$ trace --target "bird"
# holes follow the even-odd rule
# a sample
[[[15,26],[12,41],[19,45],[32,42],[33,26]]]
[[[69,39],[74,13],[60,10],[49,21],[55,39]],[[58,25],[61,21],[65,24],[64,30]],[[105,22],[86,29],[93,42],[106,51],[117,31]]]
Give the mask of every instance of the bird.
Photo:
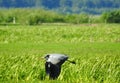
[[[66,55],[64,54],[55,53],[51,54],[44,55],[46,56],[44,57],[46,61],[45,65],[45,69],[46,75],[48,75],[50,80],[54,80],[58,78],[60,74],[61,70],[61,67],[64,62],[67,61],[73,64],[76,64],[75,61],[71,61],[67,59],[70,58]]]

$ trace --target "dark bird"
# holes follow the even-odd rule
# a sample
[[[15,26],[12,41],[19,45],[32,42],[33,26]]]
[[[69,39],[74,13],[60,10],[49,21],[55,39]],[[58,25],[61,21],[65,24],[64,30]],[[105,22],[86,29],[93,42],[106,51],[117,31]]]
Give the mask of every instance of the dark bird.
[[[65,61],[69,61],[71,63],[75,64],[75,62],[73,61],[68,60],[68,56],[63,54],[48,54],[44,57],[46,60],[45,67],[45,71],[48,76],[49,74],[49,79],[53,79],[53,80],[58,78],[58,77],[60,74],[61,70],[61,66]]]

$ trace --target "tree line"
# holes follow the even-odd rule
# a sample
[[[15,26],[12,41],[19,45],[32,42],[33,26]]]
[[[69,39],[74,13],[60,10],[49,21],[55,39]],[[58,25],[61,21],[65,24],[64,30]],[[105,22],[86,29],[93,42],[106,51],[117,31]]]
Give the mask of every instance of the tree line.
[[[38,25],[42,23],[72,23],[76,24],[85,23],[120,23],[120,10],[118,11],[107,12],[102,14],[98,16],[85,14],[81,13],[83,14],[63,14],[57,13],[53,11],[48,11],[41,9],[35,9],[37,10],[29,8],[23,9],[19,8],[15,9],[14,8],[12,9],[4,9],[0,10],[0,24],[16,24],[31,25]]]
[[[58,12],[65,13],[80,13],[84,12],[92,14],[100,14],[105,11],[111,11],[111,10],[120,8],[120,1],[118,0],[0,0],[0,7],[3,8],[39,8],[50,9]]]

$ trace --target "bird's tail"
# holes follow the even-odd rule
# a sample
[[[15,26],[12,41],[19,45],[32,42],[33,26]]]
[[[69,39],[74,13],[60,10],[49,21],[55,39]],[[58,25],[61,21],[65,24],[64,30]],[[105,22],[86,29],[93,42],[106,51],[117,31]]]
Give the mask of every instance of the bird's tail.
[[[75,61],[66,60],[69,62],[73,64],[77,64],[76,63]]]

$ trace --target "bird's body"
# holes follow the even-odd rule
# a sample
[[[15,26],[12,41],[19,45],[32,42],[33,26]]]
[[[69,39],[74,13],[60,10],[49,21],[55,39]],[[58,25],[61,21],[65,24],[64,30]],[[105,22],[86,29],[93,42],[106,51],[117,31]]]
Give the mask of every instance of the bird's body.
[[[52,79],[57,79],[61,71],[61,65],[67,60],[72,63],[75,64],[75,62],[71,61],[68,60],[68,56],[64,54],[48,54],[44,57],[46,60],[45,67],[45,71],[48,76],[49,74],[49,78]]]
[[[48,74],[50,79],[54,79],[58,78],[59,75],[61,71],[61,66],[68,58],[68,56],[63,54],[47,54],[45,57],[46,60],[45,67],[46,74]]]

